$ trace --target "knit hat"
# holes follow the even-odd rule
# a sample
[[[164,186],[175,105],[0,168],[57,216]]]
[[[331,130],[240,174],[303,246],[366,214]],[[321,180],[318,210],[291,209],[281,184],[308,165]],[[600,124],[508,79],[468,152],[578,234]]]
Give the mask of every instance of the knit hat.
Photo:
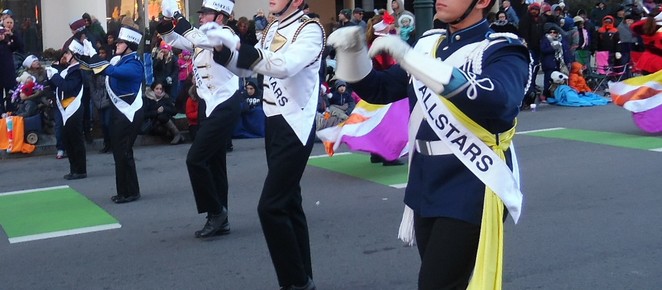
[[[28,55],[24,60],[22,64],[23,66],[23,67],[27,69],[31,67],[31,66],[35,61],[39,61],[39,60],[36,56],[32,55]]]
[[[541,5],[539,3],[535,2],[533,3],[528,6],[528,10],[539,10],[541,9]]]
[[[551,6],[551,5],[545,2],[543,2],[543,4],[541,6],[541,13],[545,13],[551,11],[552,11]]]

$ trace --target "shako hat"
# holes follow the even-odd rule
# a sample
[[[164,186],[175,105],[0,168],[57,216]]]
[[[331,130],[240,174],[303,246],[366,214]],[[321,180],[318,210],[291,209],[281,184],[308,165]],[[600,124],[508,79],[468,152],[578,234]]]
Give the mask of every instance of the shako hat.
[[[227,15],[231,14],[235,4],[235,0],[203,0],[202,7],[197,13],[222,13]]]

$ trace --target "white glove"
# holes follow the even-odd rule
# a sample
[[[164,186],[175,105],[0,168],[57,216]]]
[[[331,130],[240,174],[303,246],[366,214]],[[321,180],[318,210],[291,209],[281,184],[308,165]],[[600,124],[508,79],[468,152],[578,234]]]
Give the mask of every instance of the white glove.
[[[227,29],[215,22],[210,22],[201,26],[199,30],[207,36],[210,45],[215,46],[213,47],[225,46],[233,50],[237,50],[240,41],[239,37],[233,33],[231,29]]]
[[[48,80],[50,80],[53,76],[54,75],[58,73],[58,70],[50,66],[45,68],[47,75]]]
[[[176,12],[180,11],[179,10],[176,0],[163,0],[161,5],[162,11],[163,16],[165,17],[172,18]]]
[[[619,60],[622,58],[622,54],[619,52],[615,52],[615,57],[618,61]]]
[[[399,63],[402,68],[422,82],[435,92],[441,94],[444,90],[445,86],[450,83],[453,70],[452,66],[434,58],[430,55],[414,50],[405,42],[400,37],[393,35],[387,35],[375,39],[369,51],[370,56],[373,57],[381,53],[386,53],[390,55]]]
[[[359,26],[341,28],[333,32],[327,39],[327,44],[336,49],[336,76],[340,79],[349,82],[356,82],[366,77],[372,69],[372,62],[367,53],[365,34]]]
[[[83,55],[91,57],[95,56],[97,54],[92,44],[89,40],[85,39],[84,41],[83,39]]]
[[[386,53],[392,56],[397,62],[401,62],[407,52],[411,51],[411,46],[402,40],[399,36],[391,35],[379,37],[373,42],[369,51],[369,56],[374,58],[376,56],[382,53]]]
[[[169,85],[171,85],[173,80],[172,79],[169,75],[167,78],[166,76],[166,83]]]

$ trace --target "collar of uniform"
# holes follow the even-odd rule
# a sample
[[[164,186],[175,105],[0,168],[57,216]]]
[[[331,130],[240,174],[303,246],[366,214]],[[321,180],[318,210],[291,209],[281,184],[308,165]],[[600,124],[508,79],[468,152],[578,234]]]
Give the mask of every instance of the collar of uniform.
[[[478,39],[483,40],[485,36],[489,29],[489,25],[485,19],[473,25],[455,32],[451,34],[448,38],[449,44],[458,42],[462,42],[467,41],[474,42]]]
[[[281,21],[279,22],[278,29],[282,29],[297,21],[299,19],[304,15],[303,10],[297,10],[297,11],[286,17]]]
[[[131,52],[131,53],[124,55],[120,58],[120,61],[126,60],[124,59],[128,57],[134,58],[137,57],[137,52]]]

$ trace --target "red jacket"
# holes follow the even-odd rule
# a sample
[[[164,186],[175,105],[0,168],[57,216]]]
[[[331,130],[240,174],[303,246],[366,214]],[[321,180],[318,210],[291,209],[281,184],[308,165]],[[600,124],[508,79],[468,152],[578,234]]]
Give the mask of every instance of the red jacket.
[[[198,101],[194,101],[193,99],[189,97],[186,102],[186,115],[189,122],[189,125],[198,125],[198,110],[199,106]]]
[[[652,35],[647,35],[643,34],[643,27],[646,22],[646,18],[634,23],[631,27],[632,31],[642,37],[645,50],[639,59],[636,64],[636,68],[647,73],[654,73],[662,69],[662,32],[657,32]]]

